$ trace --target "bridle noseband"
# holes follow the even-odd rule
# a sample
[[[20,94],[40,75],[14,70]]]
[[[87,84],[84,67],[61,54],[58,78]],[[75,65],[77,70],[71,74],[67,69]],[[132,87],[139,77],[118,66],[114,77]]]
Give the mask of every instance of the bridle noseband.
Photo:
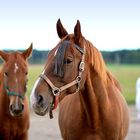
[[[17,96],[23,100],[24,100],[25,97],[24,96],[20,94],[15,92],[9,91],[9,89],[5,87],[6,92],[8,96]]]
[[[76,79],[69,83],[61,87],[56,87],[47,76],[43,73],[38,77],[42,78],[51,88],[53,96],[59,96],[61,92],[75,85],[77,85],[76,93],[77,92],[79,91],[80,84],[82,77],[82,72],[84,71],[85,65],[84,58],[85,60],[85,44],[83,49],[77,45],[75,45],[75,47],[81,54],[82,52],[82,56],[81,61],[79,65],[78,76],[77,75]]]

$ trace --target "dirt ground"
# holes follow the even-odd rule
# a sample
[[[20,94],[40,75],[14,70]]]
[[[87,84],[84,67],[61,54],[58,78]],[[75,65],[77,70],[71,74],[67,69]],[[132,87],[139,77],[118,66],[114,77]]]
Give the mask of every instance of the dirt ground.
[[[54,118],[52,119],[50,119],[48,115],[43,117],[35,115],[32,111],[31,113],[31,121],[29,133],[29,140],[62,140],[59,129],[58,124],[58,111],[55,111],[54,114]],[[131,119],[130,128],[127,136],[125,140],[140,140],[140,121],[137,121],[136,116],[137,112],[136,111],[135,106],[129,106],[130,113]]]

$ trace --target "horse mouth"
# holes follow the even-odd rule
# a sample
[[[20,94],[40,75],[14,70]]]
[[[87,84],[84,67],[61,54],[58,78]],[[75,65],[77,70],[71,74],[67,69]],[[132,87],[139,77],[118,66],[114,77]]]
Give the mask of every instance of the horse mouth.
[[[18,113],[16,113],[10,110],[10,115],[13,117],[21,117],[22,116],[22,112]]]
[[[33,104],[33,109],[36,114],[41,116],[45,116],[51,109],[51,104],[52,106],[51,102],[49,105],[43,105]]]

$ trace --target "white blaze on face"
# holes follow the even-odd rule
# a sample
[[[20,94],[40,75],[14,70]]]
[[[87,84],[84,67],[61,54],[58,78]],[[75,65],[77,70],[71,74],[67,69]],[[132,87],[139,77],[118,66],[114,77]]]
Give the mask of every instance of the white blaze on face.
[[[55,57],[56,55],[58,50],[57,48],[54,54]]]
[[[18,67],[17,63],[15,63],[15,67],[14,72],[16,74],[18,69],[20,68]]]
[[[43,74],[45,74],[45,68],[42,73]]]
[[[15,92],[18,92],[18,80],[16,74],[19,68],[19,65],[18,67],[17,63],[14,64],[15,68],[14,67],[15,79],[16,89],[17,91]],[[17,96],[16,99],[16,103],[15,107],[18,108],[18,100],[19,100]]]
[[[38,84],[40,80],[40,78],[38,78],[35,83],[32,90],[30,97],[30,104],[32,108],[33,104],[37,103],[36,102],[35,91]]]
[[[14,70],[15,76],[15,82],[17,88],[18,86],[18,80],[16,76],[17,71],[18,71],[19,67],[16,62],[14,65],[15,66]]]

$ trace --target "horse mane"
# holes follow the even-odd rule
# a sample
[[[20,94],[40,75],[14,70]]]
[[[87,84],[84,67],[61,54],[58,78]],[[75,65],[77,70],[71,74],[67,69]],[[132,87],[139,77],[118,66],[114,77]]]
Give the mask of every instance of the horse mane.
[[[109,70],[107,68],[104,60],[100,51],[93,45],[92,44],[90,41],[86,40],[85,40],[88,50],[89,55],[90,59],[89,57],[90,62],[89,62],[93,68],[94,70],[98,75],[99,76],[100,76],[105,85],[109,82],[110,82],[114,85],[121,91],[121,87],[119,83]]]
[[[88,61],[89,60],[90,61],[89,63],[92,67],[94,71],[95,71],[97,75],[98,74],[104,83],[106,86],[108,82],[110,82],[114,85],[121,91],[121,87],[117,80],[116,79],[112,74],[106,67],[106,65],[101,53],[92,43],[84,38],[85,44],[88,51],[87,52],[87,53],[89,57]],[[63,77],[64,72],[63,69],[64,56],[66,51],[70,45],[71,42],[72,44],[72,41],[66,41],[68,40],[72,40],[73,36],[73,34],[69,34],[71,35],[67,35],[65,38],[64,37],[58,45],[57,48],[57,53],[56,53],[54,74],[58,76]]]

